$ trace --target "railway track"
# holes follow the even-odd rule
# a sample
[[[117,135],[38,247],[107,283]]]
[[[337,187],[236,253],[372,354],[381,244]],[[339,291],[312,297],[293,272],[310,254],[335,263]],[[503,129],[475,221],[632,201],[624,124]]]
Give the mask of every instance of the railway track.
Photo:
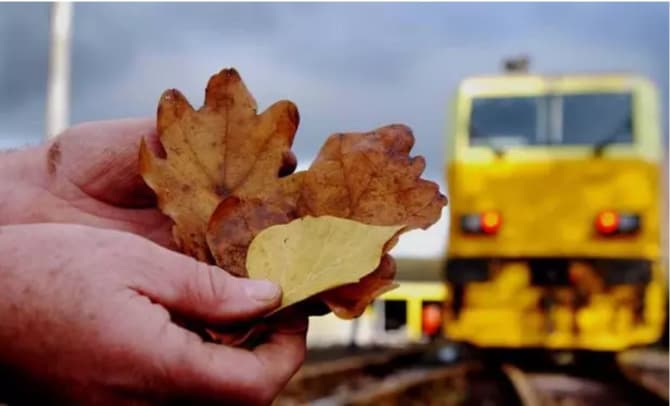
[[[638,405],[651,406],[668,404],[667,398],[656,393],[623,376],[612,374],[608,377],[602,376],[585,376],[546,372],[532,372],[522,371],[511,366],[506,366],[510,374],[515,377],[515,388],[524,406],[561,406],[565,405],[576,406],[604,405],[611,406],[623,406]]]
[[[276,401],[274,406],[314,405],[319,406],[342,405],[409,405],[452,406],[506,405],[539,406],[576,406],[600,404],[611,406],[642,405],[651,406],[668,404],[667,397],[650,389],[618,368],[604,365],[572,371],[564,370],[559,372],[530,370],[512,364],[491,362],[475,359],[449,364],[444,363],[436,356],[438,348],[429,346],[417,346],[403,349],[381,349],[338,357],[334,354],[325,358],[309,361],[294,378]]]
[[[669,389],[668,353],[664,351],[628,351],[621,354],[617,357],[617,362],[622,373],[631,381],[635,382],[661,397],[667,402]]]
[[[311,403],[336,393],[349,393],[367,384],[383,381],[396,370],[410,368],[427,352],[428,348],[424,346],[415,346],[399,349],[375,348],[352,354],[346,349],[340,349],[326,353],[318,353],[308,356],[307,362],[289,383],[275,405],[290,405]]]
[[[483,363],[475,360],[450,364],[443,363],[438,355],[440,347],[427,345],[400,349],[376,349],[372,351],[338,357],[331,354],[325,357],[317,355],[320,359],[309,361],[293,379],[275,402],[274,406],[313,405],[319,406],[342,405],[489,405],[504,404],[513,406],[522,404],[513,385],[501,370],[489,368]]]

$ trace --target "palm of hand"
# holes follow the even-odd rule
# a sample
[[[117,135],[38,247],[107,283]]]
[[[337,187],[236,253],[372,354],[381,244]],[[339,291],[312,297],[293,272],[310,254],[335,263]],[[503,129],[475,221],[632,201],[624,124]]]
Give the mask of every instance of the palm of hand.
[[[132,232],[145,237],[164,246],[173,247],[171,235],[171,221],[156,209],[155,198],[152,191],[145,185],[138,172],[138,151],[141,138],[145,137],[156,144],[154,120],[123,120],[110,122],[84,124],[71,128],[43,149],[44,157],[29,188],[22,188],[21,193],[29,194],[24,199],[32,204],[27,213],[22,213],[23,218],[29,215],[28,222],[47,222],[74,223]]]

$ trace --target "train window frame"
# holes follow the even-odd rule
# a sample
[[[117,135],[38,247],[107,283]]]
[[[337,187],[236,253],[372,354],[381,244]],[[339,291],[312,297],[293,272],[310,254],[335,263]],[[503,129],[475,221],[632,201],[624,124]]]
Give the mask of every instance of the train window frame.
[[[608,145],[623,145],[632,147],[637,143],[636,102],[636,92],[632,89],[622,89],[613,91],[599,91],[557,92],[533,94],[524,94],[509,96],[487,95],[483,94],[470,97],[466,130],[466,147],[471,148],[485,148],[489,147],[495,150],[505,151],[517,148],[545,148],[549,147],[556,148],[564,147],[575,148],[594,148],[600,143],[608,140],[595,137],[589,142],[578,143],[572,142],[564,142],[565,134],[564,129],[565,125],[564,102],[565,97],[622,96],[627,96],[628,113],[626,129],[629,133],[626,141],[616,140],[607,142]],[[535,114],[536,128],[532,142],[520,143],[506,143],[499,137],[492,137],[487,141],[473,143],[473,129],[476,130],[473,121],[476,101],[495,99],[505,100],[516,99],[535,99],[537,107]]]
[[[546,95],[516,95],[512,96],[494,96],[472,97],[470,101],[470,108],[468,116],[467,142],[470,147],[500,147],[504,148],[525,147],[540,145],[537,141],[540,138],[538,134],[542,134],[542,138],[548,137],[547,130],[546,117],[543,113],[545,106],[541,106],[542,102],[546,99]],[[482,132],[485,136],[477,136],[478,129],[474,122],[475,111],[478,103],[482,102],[487,103],[497,102],[502,104],[514,100],[525,101],[530,100],[534,101],[534,125],[528,127],[530,128],[534,127],[533,132],[527,136],[492,136]],[[499,141],[506,140],[522,140],[526,141],[513,144]],[[475,143],[471,142],[476,138],[486,138],[482,143]]]
[[[560,130],[557,145],[585,147],[593,147],[603,142],[609,142],[609,144],[632,145],[636,143],[636,123],[634,107],[635,101],[635,96],[634,91],[630,91],[588,92],[569,92],[561,93],[556,95],[560,107],[556,109],[560,111]],[[627,116],[624,123],[620,120],[614,122],[613,129],[610,133],[601,134],[588,142],[566,142],[564,141],[567,130],[565,129],[566,123],[565,102],[566,98],[601,97],[625,97],[627,106]],[[625,135],[627,139],[623,141],[618,139],[610,140],[612,137],[611,132],[618,131],[624,126],[628,134]]]

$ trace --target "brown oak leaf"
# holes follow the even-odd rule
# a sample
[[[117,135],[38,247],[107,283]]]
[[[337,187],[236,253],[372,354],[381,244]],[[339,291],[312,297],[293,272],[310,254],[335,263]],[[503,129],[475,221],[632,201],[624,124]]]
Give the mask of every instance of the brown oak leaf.
[[[230,273],[239,276],[247,276],[246,265],[247,250],[254,237],[263,230],[273,225],[285,224],[296,218],[295,208],[279,197],[275,200],[263,200],[255,198],[241,199],[235,196],[230,196],[223,200],[216,209],[212,216],[207,236],[207,240],[217,264]]]
[[[317,157],[304,176],[297,208],[299,216],[310,215],[317,216],[328,215],[350,219],[373,225],[406,225],[408,229],[426,228],[438,220],[447,198],[440,194],[437,183],[419,178],[426,167],[423,157],[410,157],[409,153],[414,144],[414,138],[410,129],[403,125],[391,125],[366,133],[335,134],[329,137]]]
[[[143,141],[140,150],[140,171],[146,183],[156,192],[160,209],[174,221],[173,236],[182,251],[203,261],[212,262],[205,238],[206,229],[211,215],[222,199],[232,194],[243,197],[275,194],[273,188],[282,185],[275,180],[290,173],[296,168],[296,158],[290,150],[299,121],[297,108],[289,101],[279,101],[258,116],[256,103],[235,69],[224,69],[210,79],[207,86],[204,106],[195,111],[182,94],[174,89],[166,91],[161,97],[158,109],[157,128],[160,141],[165,152],[165,157],[155,156]]]

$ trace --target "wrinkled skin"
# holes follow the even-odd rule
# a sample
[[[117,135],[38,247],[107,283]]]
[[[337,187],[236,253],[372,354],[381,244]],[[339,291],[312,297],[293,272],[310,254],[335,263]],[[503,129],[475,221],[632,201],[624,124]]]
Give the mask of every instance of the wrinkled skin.
[[[130,119],[114,121],[85,123],[71,128],[46,145],[6,154],[0,157],[0,191],[5,198],[0,207],[0,225],[53,222],[81,224],[132,232],[143,236],[164,246],[173,246],[170,230],[171,222],[155,206],[155,197],[139,175],[137,151],[143,135],[156,149],[155,121],[150,119]]]
[[[0,192],[5,197],[0,204],[0,284],[5,288],[0,296],[0,399],[15,404],[27,403],[90,404],[154,404],[202,401],[267,404],[276,396],[304,359],[306,319],[296,316],[274,323],[266,340],[251,351],[203,342],[199,336],[177,324],[176,320],[212,325],[242,322],[266,313],[279,306],[280,293],[274,284],[240,279],[171,250],[170,221],[155,209],[153,197],[137,173],[137,150],[141,136],[150,134],[155,125],[152,120],[128,120],[86,124],[69,130],[49,145],[0,155]]]

